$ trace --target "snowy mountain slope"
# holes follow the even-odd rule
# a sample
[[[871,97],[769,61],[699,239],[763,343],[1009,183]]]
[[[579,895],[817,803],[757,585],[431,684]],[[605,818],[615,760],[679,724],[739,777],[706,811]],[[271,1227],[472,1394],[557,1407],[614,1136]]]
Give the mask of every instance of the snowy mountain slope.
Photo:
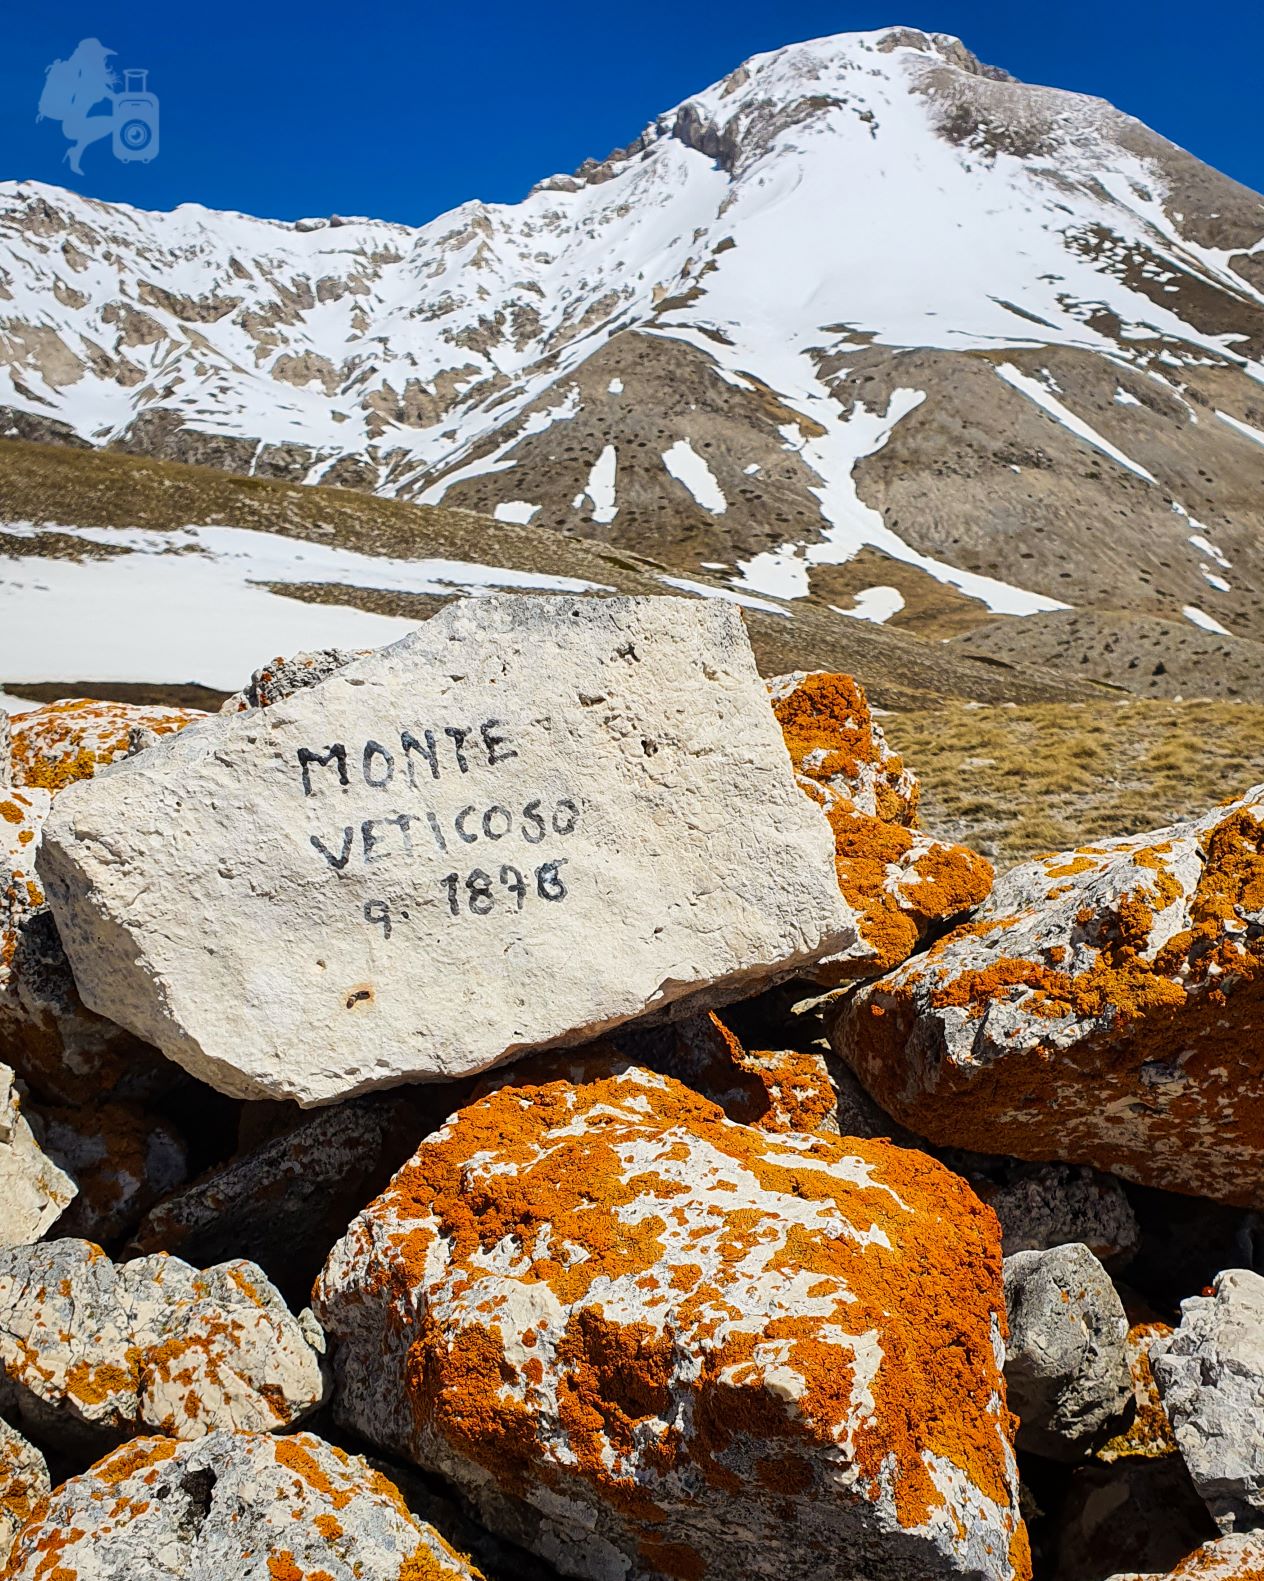
[[[467,204],[419,229],[359,219],[282,224],[192,208],[151,215],[28,184],[0,188],[0,397],[10,433],[69,439],[300,481],[337,483],[580,534],[725,579],[749,595],[800,598],[938,636],[966,633],[998,616],[1050,616],[1069,606],[1264,639],[1264,202],[1101,101],[1017,82],[979,63],[956,39],[893,29],[814,41],[761,56],[656,121],[626,150],[540,185],[518,206]]]

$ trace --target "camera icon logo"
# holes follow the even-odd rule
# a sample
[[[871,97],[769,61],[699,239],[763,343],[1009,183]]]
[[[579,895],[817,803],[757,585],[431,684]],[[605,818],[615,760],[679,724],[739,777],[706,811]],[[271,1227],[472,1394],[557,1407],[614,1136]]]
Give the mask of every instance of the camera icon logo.
[[[115,158],[126,163],[152,161],[159,151],[159,100],[148,88],[148,70],[135,68],[123,71],[124,85],[119,92],[117,75],[109,65],[115,53],[96,39],[82,40],[68,60],[55,60],[47,69],[36,120],[51,119],[59,122],[70,145],[65,157],[75,174],[82,174],[80,161],[86,147],[109,136]]]

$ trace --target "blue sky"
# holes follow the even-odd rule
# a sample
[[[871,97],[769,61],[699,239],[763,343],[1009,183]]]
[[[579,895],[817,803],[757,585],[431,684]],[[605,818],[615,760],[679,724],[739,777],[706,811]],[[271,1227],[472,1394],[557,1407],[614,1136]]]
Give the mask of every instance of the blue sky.
[[[1043,6],[964,0],[903,0],[882,6],[737,0],[706,6],[651,0],[616,9],[601,3],[443,5],[308,0],[303,6],[224,0],[208,5],[138,3],[109,7],[65,0],[57,5],[10,6],[0,60],[0,178],[38,178],[95,196],[163,209],[185,200],[283,218],[341,212],[419,223],[470,197],[514,202],[538,179],[630,140],[652,117],[735,67],[746,55],[798,39],[898,22],[959,35],[983,58],[1026,79],[1102,95],[1241,181],[1264,190],[1264,136],[1260,118],[1264,9],[1257,3],[1186,5],[1163,0]],[[161,103],[161,151],[151,165],[117,162],[105,141],[86,150],[81,178],[68,171],[59,126],[34,122],[45,66],[93,36],[117,51],[115,67],[145,66]]]

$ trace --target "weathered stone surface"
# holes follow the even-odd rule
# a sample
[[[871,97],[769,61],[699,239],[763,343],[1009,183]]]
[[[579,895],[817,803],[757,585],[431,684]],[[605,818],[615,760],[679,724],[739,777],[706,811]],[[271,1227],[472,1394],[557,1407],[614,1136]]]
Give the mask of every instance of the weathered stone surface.
[[[24,1114],[11,1069],[0,1064],[0,1242],[1,1248],[35,1241],[49,1229],[76,1196],[76,1184],[42,1148]]]
[[[219,716],[60,796],[46,826],[39,867],[84,999],[208,1082],[238,1097],[287,1096],[311,1104],[398,1082],[469,1074],[532,1046],[582,1041],[643,1013],[707,1007],[799,971],[854,940],[853,919],[834,882],[828,825],[798,791],[737,611],[715,601],[494,596],[449,605],[408,637],[265,709]]]
[[[1178,1453],[1178,1446],[1160,1396],[1152,1368],[1152,1352],[1165,1348],[1173,1332],[1170,1325],[1158,1320],[1133,1322],[1129,1329],[1125,1344],[1133,1387],[1134,1414],[1122,1429],[1096,1451],[1096,1459],[1108,1464],[1126,1458],[1157,1458]]]
[[[1152,1353],[1152,1366],[1159,1393],[1190,1475],[1222,1532],[1264,1525],[1264,1278],[1247,1270],[1229,1270],[1216,1277],[1213,1294],[1183,1301],[1181,1321],[1170,1342]]]
[[[0,705],[0,787],[10,785],[12,777],[12,745],[10,716],[4,707]]]
[[[41,1111],[45,1150],[78,1186],[78,1195],[57,1224],[59,1236],[83,1238],[107,1246],[131,1230],[159,1199],[178,1189],[189,1176],[186,1144],[169,1122],[136,1104],[106,1103],[92,1107],[46,1108]]]
[[[1172,1569],[1162,1572],[1117,1572],[1109,1581],[1259,1581],[1264,1574],[1264,1531],[1230,1534],[1211,1540],[1183,1558]]]
[[[359,1457],[349,1455],[306,1431],[279,1438],[262,1433],[217,1431],[191,1444],[168,1438],[139,1438],[118,1448],[87,1471],[66,1481],[17,1535],[7,1576],[17,1581],[249,1581],[472,1581],[480,1575],[430,1527],[412,1517],[394,1485]]]
[[[169,1083],[168,1065],[121,1028],[87,1010],[82,1004],[33,864],[52,799],[48,789],[11,787],[0,791],[0,1054],[39,1100],[69,1103],[88,1102],[129,1084],[141,1091],[152,1085],[154,1076]]]
[[[1020,1419],[1018,1447],[1059,1461],[1081,1459],[1123,1414],[1132,1397],[1132,1382],[1124,1343],[1129,1323],[1110,1278],[1086,1246],[1070,1244],[1043,1251],[1022,1251],[1004,1259],[1004,1285],[1010,1332],[1004,1365],[1009,1403]]]
[[[931,927],[958,918],[987,898],[994,874],[989,861],[963,846],[945,844],[915,829],[916,783],[899,758],[890,751],[859,686],[850,676],[819,672],[782,676],[769,683],[775,711],[803,790],[824,809],[833,833],[839,886],[858,918],[859,938],[853,946],[821,963],[813,974],[825,986],[886,972],[906,960]]]
[[[269,1430],[290,1426],[317,1407],[324,1395],[320,1334],[311,1319],[295,1319],[255,1265],[241,1260],[200,1271],[175,1258],[155,1256],[117,1265],[86,1240],[58,1240],[0,1252],[0,1407],[18,1417],[37,1442],[77,1449],[101,1447],[142,1427],[180,1438],[194,1438],[218,1428]]]
[[[1075,1469],[1062,1505],[1056,1563],[1051,1572],[1059,1581],[1100,1581],[1128,1567],[1163,1573],[1186,1562],[1191,1553],[1216,1535],[1214,1525],[1200,1501],[1179,1456],[1156,1459],[1131,1459],[1108,1465],[1093,1463]]]
[[[1137,1220],[1119,1181],[1084,1166],[1053,1164],[1014,1164],[1006,1162],[1001,1179],[993,1183],[965,1171],[984,1201],[995,1211],[1002,1226],[1003,1250],[1007,1257],[1021,1251],[1041,1251],[1074,1242],[1084,1244],[1101,1262],[1126,1261],[1140,1243]]]
[[[128,1251],[136,1255],[168,1250],[201,1267],[239,1254],[259,1264],[290,1301],[305,1300],[328,1250],[361,1206],[379,1192],[428,1128],[416,1103],[395,1095],[371,1095],[304,1116],[297,1126],[240,1154],[155,1206],[136,1231]]]
[[[41,1499],[50,1491],[50,1479],[43,1455],[4,1420],[0,1418],[0,1570],[6,1565],[15,1535],[30,1517]]]
[[[878,1581],[1024,1576],[1028,1568],[1001,1372],[1003,1320],[997,1223],[964,1183],[927,1157],[883,1144],[764,1132],[728,1121],[719,1108],[668,1077],[616,1061],[583,1084],[505,1085],[462,1111],[425,1143],[333,1251],[314,1293],[319,1315],[336,1343],[336,1409],[345,1425],[458,1485],[490,1527],[580,1577],[777,1575],[787,1581],[863,1576]]]
[[[12,718],[12,781],[17,786],[42,788],[54,793],[79,780],[92,777],[99,768],[127,757],[132,731],[142,731],[157,738],[183,729],[189,724],[206,717],[201,711],[126,704],[75,698],[50,704]]]
[[[974,919],[881,982],[862,989],[836,1014],[832,1041],[885,1110],[933,1142],[1028,1158],[1085,1163],[1144,1183],[1242,1205],[1264,1202],[1264,1066],[1255,1053],[1264,983],[1264,798],[1263,787],[1193,823],[1027,863],[1006,873]]]
[[[291,696],[299,690],[318,684],[357,659],[366,657],[370,650],[347,650],[333,648],[309,652],[299,652],[288,657],[279,657],[254,672],[248,685],[225,701],[220,711],[234,713],[270,706]]]

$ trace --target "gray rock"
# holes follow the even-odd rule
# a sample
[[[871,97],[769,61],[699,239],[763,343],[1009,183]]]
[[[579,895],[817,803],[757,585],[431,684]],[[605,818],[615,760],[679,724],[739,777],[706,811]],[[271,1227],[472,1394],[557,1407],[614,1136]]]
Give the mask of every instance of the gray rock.
[[[1070,1243],[1085,1244],[1101,1262],[1125,1262],[1138,1247],[1140,1234],[1136,1217],[1119,1182],[1088,1167],[1050,1163],[1019,1166],[1010,1161],[997,1184],[982,1183],[976,1188],[997,1214],[1002,1226],[1004,1252],[1007,1257],[1021,1251],[1042,1251]]]
[[[133,1440],[60,1486],[37,1518],[26,1523],[13,1547],[8,1581],[44,1581],[52,1574],[107,1581],[279,1581],[321,1576],[331,1581],[479,1581],[478,1573],[433,1530],[410,1515],[394,1486],[359,1457],[346,1454],[306,1431],[282,1438],[260,1433],[217,1431],[191,1444],[153,1437]]]
[[[1180,1558],[1169,1570],[1142,1573],[1132,1570],[1115,1573],[1108,1581],[1257,1581],[1264,1572],[1264,1532],[1233,1533],[1212,1539]]]
[[[1128,1321],[1110,1278],[1086,1245],[1070,1244],[1043,1251],[1026,1251],[1004,1258],[1004,1283],[1010,1330],[1005,1369],[1008,1403],[1021,1420],[1017,1440],[1019,1448],[1057,1460],[1078,1460],[1118,1421],[1132,1399],[1132,1380],[1125,1344]]]
[[[38,866],[85,1001],[229,1095],[319,1103],[402,1082],[469,1075],[533,1047],[578,1043],[647,1013],[676,1013],[743,996],[854,943],[854,917],[837,889],[831,832],[821,810],[800,792],[737,611],[713,600],[487,596],[447,606],[408,637],[265,709],[215,717],[59,795],[46,825]]]
[[[1158,1390],[1191,1477],[1222,1532],[1264,1526],[1264,1278],[1247,1270],[1228,1270],[1217,1276],[1213,1295],[1183,1301],[1181,1322],[1167,1346],[1152,1352],[1152,1366]]]
[[[181,1187],[189,1176],[186,1144],[172,1125],[161,1116],[135,1104],[108,1102],[91,1106],[40,1109],[45,1152],[72,1178],[79,1192],[58,1223],[59,1236],[85,1239],[108,1247],[131,1230],[155,1203]]]
[[[1163,1459],[1126,1461],[1107,1466],[1092,1464],[1075,1469],[1061,1507],[1054,1575],[1057,1581],[1101,1581],[1128,1566],[1165,1575],[1172,1567],[1182,1576],[1181,1562],[1216,1532],[1178,1456]]]
[[[33,1512],[40,1499],[49,1492],[51,1485],[47,1467],[41,1453],[4,1420],[0,1418],[0,1572],[5,1567],[16,1534]]]
[[[71,1203],[76,1194],[76,1183],[43,1150],[22,1109],[12,1070],[0,1064],[0,1204],[0,1247],[18,1246],[39,1239]]]
[[[365,657],[370,650],[346,650],[331,648],[280,657],[254,671],[248,685],[225,701],[220,711],[233,713],[271,706],[291,696],[299,690],[318,684],[357,659]]]
[[[97,1451],[143,1427],[179,1438],[195,1438],[216,1429],[267,1430],[288,1427],[315,1409],[324,1399],[323,1338],[309,1313],[306,1321],[293,1317],[256,1265],[240,1260],[200,1272],[178,1259],[160,1255],[117,1265],[92,1243],[68,1238],[0,1252],[0,1408],[17,1416],[31,1436],[48,1447]]]
[[[9,713],[4,706],[0,704],[0,786],[8,786],[12,780],[12,745]]]

